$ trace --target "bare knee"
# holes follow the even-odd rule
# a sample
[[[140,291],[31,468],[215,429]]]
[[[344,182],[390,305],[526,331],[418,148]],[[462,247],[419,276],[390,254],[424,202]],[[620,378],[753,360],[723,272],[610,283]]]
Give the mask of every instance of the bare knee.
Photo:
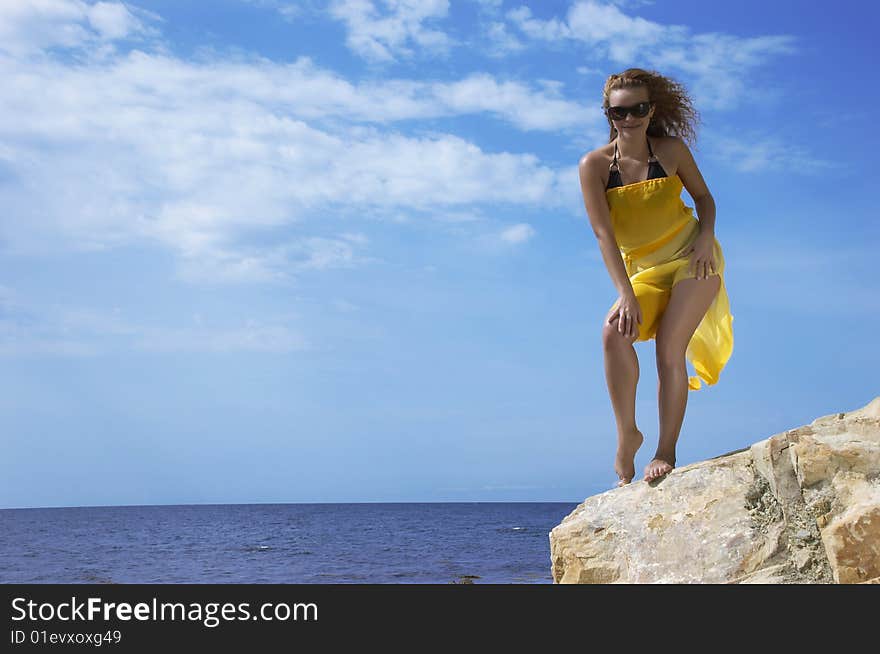
[[[656,362],[658,374],[662,375],[665,371],[674,371],[686,368],[685,359],[685,350],[680,347],[664,343],[658,339],[656,350]]]
[[[635,333],[630,336],[625,335],[619,331],[616,319],[613,323],[606,323],[602,329],[602,336],[603,346],[606,350],[618,347],[625,344],[631,345],[638,337],[638,328],[634,329]]]

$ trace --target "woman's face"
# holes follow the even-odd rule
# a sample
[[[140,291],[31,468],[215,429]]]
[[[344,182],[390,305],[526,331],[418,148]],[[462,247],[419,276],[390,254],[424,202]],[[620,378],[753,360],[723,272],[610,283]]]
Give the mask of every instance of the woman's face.
[[[649,123],[656,109],[651,105],[649,113],[641,118],[630,112],[621,119],[610,117],[613,125],[620,135],[624,136],[645,134]],[[643,87],[613,89],[609,95],[609,107],[621,106],[630,107],[642,102],[648,102],[650,98],[647,88]]]

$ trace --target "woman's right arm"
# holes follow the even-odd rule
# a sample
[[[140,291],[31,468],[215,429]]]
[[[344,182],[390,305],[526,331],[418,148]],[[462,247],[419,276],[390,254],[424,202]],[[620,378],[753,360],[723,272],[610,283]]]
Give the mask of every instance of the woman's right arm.
[[[603,164],[600,157],[595,156],[595,153],[588,153],[579,161],[579,176],[585,207],[607,269],[614,285],[621,296],[633,291],[612,227],[609,208],[605,194],[600,168]]]
[[[614,234],[602,176],[601,169],[605,164],[599,156],[592,152],[584,156],[579,163],[579,176],[586,210],[606,266],[613,283],[620,296],[616,305],[605,320],[610,323],[619,318],[617,326],[618,331],[628,336],[639,334],[637,325],[642,323],[641,309],[636,297]]]

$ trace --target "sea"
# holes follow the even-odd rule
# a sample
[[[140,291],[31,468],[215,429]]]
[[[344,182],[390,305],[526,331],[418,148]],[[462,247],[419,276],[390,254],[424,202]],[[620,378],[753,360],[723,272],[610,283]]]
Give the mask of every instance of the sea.
[[[0,583],[265,583],[436,584],[441,583],[552,584],[549,533],[578,503],[478,502],[449,503],[361,503],[168,505],[0,509]]]

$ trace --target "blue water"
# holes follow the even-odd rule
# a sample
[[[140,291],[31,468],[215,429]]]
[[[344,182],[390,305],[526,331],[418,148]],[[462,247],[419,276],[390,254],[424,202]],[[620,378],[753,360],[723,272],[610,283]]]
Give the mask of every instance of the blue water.
[[[576,503],[398,503],[206,505],[0,509],[0,583],[450,583],[470,574],[472,583],[550,583],[549,531],[576,507]]]

